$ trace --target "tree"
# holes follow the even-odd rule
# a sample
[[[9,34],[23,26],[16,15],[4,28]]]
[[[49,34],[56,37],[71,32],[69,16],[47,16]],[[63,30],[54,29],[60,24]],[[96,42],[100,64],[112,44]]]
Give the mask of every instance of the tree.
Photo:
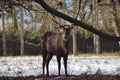
[[[7,19],[11,18],[12,20],[12,24],[13,32],[17,30],[18,30],[18,26],[16,17],[17,15],[17,10],[16,10],[14,5],[11,9],[11,11],[7,13],[6,17]]]
[[[13,6],[12,11],[12,15],[11,13],[12,18],[12,22],[14,26],[13,30],[14,28],[13,32],[17,30],[18,30],[17,19],[16,18],[17,14],[16,16],[17,12],[15,9],[15,6]]]
[[[73,30],[72,34],[73,42],[73,54],[76,55],[77,55],[77,49],[76,36],[76,27],[74,27]],[[77,5],[77,0],[74,0],[72,4],[76,3],[74,6],[73,4],[73,12],[77,12]],[[77,13],[77,16],[75,15],[76,13],[73,13],[73,17],[77,19],[78,15]],[[79,4],[80,4],[80,3],[79,2]]]
[[[20,14],[21,12],[20,17],[21,15],[20,20],[20,26],[19,24],[20,28],[20,34],[21,46],[21,51],[20,49],[21,56],[24,55],[24,34],[23,21],[23,8],[20,8]]]
[[[107,39],[116,41],[120,41],[120,37],[119,36],[115,36],[102,32],[101,31],[96,29],[91,25],[89,25],[80,21],[77,20],[65,14],[58,11],[57,11],[49,6],[47,5],[49,4],[45,4],[47,3],[43,0],[34,0],[35,2],[39,4],[47,11],[52,14],[65,20],[71,22],[69,23],[73,23],[73,24],[81,27],[88,30],[89,31],[94,33],[98,35]]]
[[[0,2],[2,3],[1,7],[2,5],[2,31],[3,43],[3,56],[6,56],[7,54],[6,42],[6,38],[5,25],[5,13],[3,12],[5,12],[4,8],[5,10],[5,5],[4,1]]]
[[[94,14],[93,18],[94,22],[93,24],[99,31],[99,23],[98,25],[99,19],[98,20],[99,13],[99,9],[97,4],[97,0],[93,0],[95,1],[93,3],[95,4],[93,4],[95,9],[93,11],[93,16]],[[93,41],[94,39],[94,52],[96,53],[100,53],[100,37],[97,35],[95,33],[93,39],[94,37]]]

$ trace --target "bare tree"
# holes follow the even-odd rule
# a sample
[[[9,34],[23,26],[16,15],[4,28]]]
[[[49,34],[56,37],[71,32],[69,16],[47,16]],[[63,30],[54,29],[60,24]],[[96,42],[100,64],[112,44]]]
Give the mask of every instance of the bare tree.
[[[95,9],[94,8],[93,13],[94,17],[93,15],[94,22],[93,26],[94,25],[98,30],[99,28],[98,20],[99,22],[98,18],[99,14],[98,9],[97,0],[94,0],[93,5]],[[93,38],[94,42],[94,52],[96,53],[100,53],[100,37],[98,35],[94,34],[94,40]]]
[[[20,17],[21,15],[20,20],[20,34],[21,46],[21,51],[20,49],[21,56],[24,55],[24,34],[23,21],[23,8],[20,8],[20,13],[21,13]]]
[[[34,0],[35,2],[39,4],[47,11],[52,14],[65,20],[71,22],[69,23],[73,23],[73,24],[81,27],[88,30],[89,31],[103,37],[107,39],[116,41],[120,41],[120,37],[118,36],[114,36],[103,32],[99,30],[98,30],[91,25],[85,23],[77,20],[67,15],[56,10],[52,8],[47,4],[46,3],[44,0]]]
[[[5,4],[3,0],[2,2],[2,6],[1,4],[2,8],[2,32],[3,36],[2,34],[3,40],[3,56],[6,56],[7,54],[6,42],[6,38],[5,27],[5,15],[4,11],[5,5],[3,4]]]
[[[73,28],[72,34],[73,42],[73,54],[76,55],[77,55],[77,49],[76,36],[76,28],[77,27]],[[75,0],[73,0],[73,3],[72,4],[76,3],[74,6],[73,4],[73,12],[76,12],[77,12],[77,5],[77,1]],[[76,13],[73,13],[73,17],[76,17],[76,20],[77,18],[79,13],[78,12],[77,17],[75,14]]]

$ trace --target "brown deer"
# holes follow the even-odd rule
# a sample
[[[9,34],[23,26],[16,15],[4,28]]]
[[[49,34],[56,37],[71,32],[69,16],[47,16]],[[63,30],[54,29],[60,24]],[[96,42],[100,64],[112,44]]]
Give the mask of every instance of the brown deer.
[[[57,59],[58,67],[58,73],[59,71],[58,75],[60,76],[61,62],[61,58],[63,57],[64,62],[65,74],[67,77],[67,63],[68,55],[70,50],[70,46],[71,40],[72,39],[70,33],[71,29],[72,31],[73,26],[67,26],[66,24],[67,28],[64,26],[66,25],[62,26],[64,25],[60,25],[60,29],[61,33],[50,32],[46,32],[41,38],[42,49],[43,65],[43,76],[45,73],[45,65],[46,67],[47,75],[49,75],[49,63],[53,56],[54,55],[56,55]]]

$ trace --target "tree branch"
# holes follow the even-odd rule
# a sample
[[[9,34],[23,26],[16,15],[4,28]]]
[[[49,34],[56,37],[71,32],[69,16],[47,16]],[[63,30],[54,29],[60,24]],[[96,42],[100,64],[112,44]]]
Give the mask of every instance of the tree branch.
[[[81,27],[88,30],[89,31],[96,34],[97,35],[98,35],[107,39],[116,41],[120,41],[120,37],[115,36],[104,33],[96,29],[91,25],[89,25],[87,24],[77,20],[65,14],[58,11],[53,8],[52,8],[47,4],[46,3],[44,0],[34,0],[35,2],[39,4],[47,11],[52,14],[65,20],[71,22],[69,23],[73,23],[73,24]]]
[[[37,46],[35,47],[40,46],[40,44],[36,44],[28,42],[25,41],[24,43],[30,45],[35,46]]]
[[[75,18],[76,19],[77,19],[80,12],[81,4],[81,0],[79,0],[79,5],[77,14]]]

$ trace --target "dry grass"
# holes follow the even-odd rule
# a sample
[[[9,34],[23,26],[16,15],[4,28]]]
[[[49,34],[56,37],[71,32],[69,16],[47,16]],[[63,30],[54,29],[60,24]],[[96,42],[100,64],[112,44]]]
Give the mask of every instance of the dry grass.
[[[98,73],[97,73],[93,75],[89,75],[83,74],[78,76],[74,75],[70,75],[66,77],[64,76],[53,76],[55,75],[49,76],[41,76],[43,75],[36,76],[22,77],[1,77],[0,80],[120,80],[120,76],[118,75],[102,75]]]

